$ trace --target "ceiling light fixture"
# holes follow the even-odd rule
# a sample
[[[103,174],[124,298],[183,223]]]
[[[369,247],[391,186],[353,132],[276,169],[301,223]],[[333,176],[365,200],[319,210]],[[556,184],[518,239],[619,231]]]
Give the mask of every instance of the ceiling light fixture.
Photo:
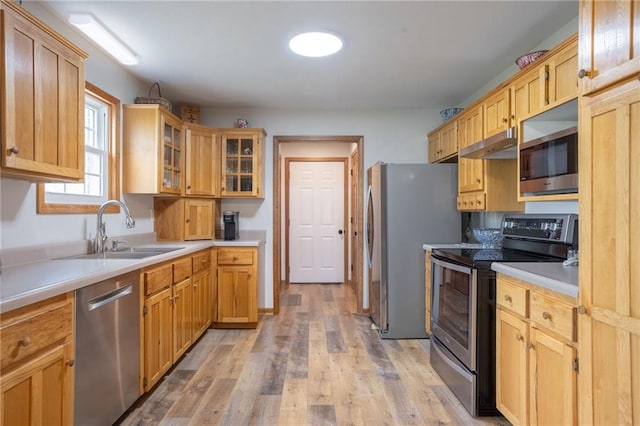
[[[311,57],[322,57],[334,54],[341,50],[344,42],[339,37],[334,34],[326,32],[306,32],[294,36],[289,42],[289,48],[295,53],[302,56]]]
[[[69,17],[69,22],[80,30],[121,63],[125,65],[134,65],[138,63],[138,60],[134,53],[103,26],[91,15],[87,14],[71,14]]]

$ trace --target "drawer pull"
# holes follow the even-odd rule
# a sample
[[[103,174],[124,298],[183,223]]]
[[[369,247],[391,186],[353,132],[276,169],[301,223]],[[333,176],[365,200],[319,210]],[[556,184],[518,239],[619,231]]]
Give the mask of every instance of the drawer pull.
[[[238,261],[238,258],[234,256],[232,259],[233,263],[234,262]]]
[[[547,312],[546,311],[542,313],[542,318],[546,320],[550,320],[551,319],[551,315]]]
[[[525,340],[524,339],[524,337],[520,334],[518,333],[516,336],[516,340],[521,341]]]
[[[504,299],[507,302],[511,302],[512,300],[511,296],[507,295],[506,296],[505,294]]]
[[[18,341],[18,346],[28,347],[32,342],[32,339],[29,337],[24,337]]]
[[[75,365],[75,360],[72,359],[72,360],[67,361],[66,364],[67,366],[72,367]]]

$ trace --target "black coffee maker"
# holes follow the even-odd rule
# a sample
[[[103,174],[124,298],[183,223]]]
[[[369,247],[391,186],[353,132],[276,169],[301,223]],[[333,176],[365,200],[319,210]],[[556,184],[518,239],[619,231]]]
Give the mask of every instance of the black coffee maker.
[[[239,212],[235,211],[223,211],[224,236],[224,240],[234,240],[239,238]]]

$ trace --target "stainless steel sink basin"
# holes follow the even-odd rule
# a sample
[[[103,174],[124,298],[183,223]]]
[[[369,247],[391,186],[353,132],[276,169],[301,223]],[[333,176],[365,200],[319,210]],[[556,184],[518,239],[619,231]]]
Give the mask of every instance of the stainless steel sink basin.
[[[95,253],[72,256],[66,257],[61,259],[141,259],[158,255],[181,249],[184,247],[128,247],[130,248],[125,248],[118,251],[107,251],[103,253]]]

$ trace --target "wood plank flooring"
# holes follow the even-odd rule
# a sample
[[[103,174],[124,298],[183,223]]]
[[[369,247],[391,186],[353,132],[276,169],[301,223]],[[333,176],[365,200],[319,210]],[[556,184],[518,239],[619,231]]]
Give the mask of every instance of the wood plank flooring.
[[[429,365],[429,340],[380,340],[367,315],[355,313],[355,296],[349,286],[338,284],[299,284],[290,286],[281,297],[281,314],[263,316],[256,330],[209,330],[150,394],[142,398],[122,421],[123,425],[399,425],[509,425],[504,418],[472,418]]]

